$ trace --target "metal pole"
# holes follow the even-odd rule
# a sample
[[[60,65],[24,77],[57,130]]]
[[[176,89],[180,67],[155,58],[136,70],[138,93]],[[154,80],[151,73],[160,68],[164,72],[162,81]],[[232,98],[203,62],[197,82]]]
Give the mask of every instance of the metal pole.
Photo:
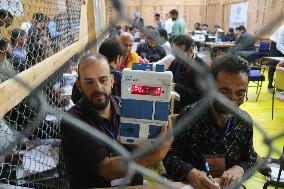
[[[205,23],[208,24],[208,0],[205,0]]]

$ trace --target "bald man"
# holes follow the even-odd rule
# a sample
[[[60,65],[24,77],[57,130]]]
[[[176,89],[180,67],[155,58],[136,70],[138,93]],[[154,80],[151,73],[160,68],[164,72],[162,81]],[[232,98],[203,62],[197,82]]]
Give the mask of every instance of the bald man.
[[[131,68],[133,63],[144,63],[143,59],[135,52],[132,51],[133,43],[133,35],[127,32],[125,32],[120,35],[119,40],[125,49],[125,54],[124,54],[122,62],[119,68],[119,71],[121,71],[125,68]]]
[[[81,58],[79,62],[77,87],[80,91],[83,97],[75,106],[70,109],[68,113],[77,118],[85,122],[104,133],[111,140],[117,141],[118,132],[120,121],[120,99],[111,95],[111,89],[114,83],[114,79],[107,61],[103,56],[96,54],[88,54]],[[66,170],[69,177],[70,188],[86,188],[111,187],[111,181],[125,176],[127,170],[121,166],[121,158],[109,158],[114,151],[101,142],[91,137],[87,134],[78,130],[75,126],[63,122],[61,127],[62,135],[62,146],[64,158],[66,165]],[[169,140],[159,147],[159,149],[155,150],[150,154],[135,160],[141,165],[147,167],[162,160],[169,150],[172,141]],[[133,185],[143,184],[143,180],[142,176],[136,176],[132,182]],[[171,124],[162,128],[161,137],[170,130]]]

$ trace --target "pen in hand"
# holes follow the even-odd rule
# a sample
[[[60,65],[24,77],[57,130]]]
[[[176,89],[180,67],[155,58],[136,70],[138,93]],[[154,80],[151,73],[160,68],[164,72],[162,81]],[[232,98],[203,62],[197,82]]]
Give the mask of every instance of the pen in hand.
[[[210,174],[210,170],[209,165],[206,161],[205,163],[205,171],[207,175],[208,179],[209,178],[214,184],[215,182],[213,178]]]

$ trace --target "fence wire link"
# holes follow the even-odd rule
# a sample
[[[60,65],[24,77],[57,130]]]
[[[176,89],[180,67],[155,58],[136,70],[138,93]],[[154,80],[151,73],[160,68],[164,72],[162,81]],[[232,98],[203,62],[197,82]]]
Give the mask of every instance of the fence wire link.
[[[1,53],[7,54],[7,62],[11,62],[13,69],[0,67],[0,76],[1,82],[13,76],[22,85],[32,93],[6,114],[0,121],[0,188],[16,185],[31,188],[68,188],[67,178],[64,172],[64,161],[60,151],[60,123],[62,119],[86,133],[95,139],[99,140],[122,156],[122,164],[128,171],[125,182],[131,179],[134,173],[140,173],[153,179],[169,188],[177,188],[170,181],[154,172],[135,163],[135,159],[151,152],[155,148],[171,137],[173,133],[177,135],[185,130],[187,125],[194,122],[199,116],[203,114],[213,101],[218,102],[249,123],[248,117],[240,112],[238,108],[217,91],[213,83],[213,79],[209,74],[204,72],[198,64],[193,64],[192,69],[199,73],[198,81],[205,100],[196,111],[187,113],[176,122],[173,131],[151,145],[130,153],[121,145],[115,141],[110,140],[98,130],[68,114],[63,112],[72,106],[70,96],[76,77],[75,73],[78,57],[86,52],[105,36],[114,25],[121,21],[125,21],[132,25],[146,35],[156,39],[161,45],[165,41],[158,36],[154,36],[151,31],[136,23],[126,16],[124,6],[120,0],[111,0],[112,5],[117,13],[115,20],[95,39],[89,42],[85,49],[72,58],[61,68],[52,75],[36,89],[31,88],[29,84],[22,81],[15,75],[68,46],[78,40],[79,34],[81,0],[57,0],[29,1],[25,5],[16,0],[7,0],[0,4],[1,11],[8,10],[15,16],[13,20],[7,13],[5,17],[0,17],[1,45]],[[272,145],[274,141],[284,137],[284,132],[270,138],[256,120],[253,125],[263,136],[263,142],[269,149],[265,157],[268,158],[273,152],[280,156],[281,152]],[[243,182],[257,171],[265,163],[265,159],[249,169],[238,183],[231,185],[229,189],[237,188]],[[262,32],[266,31],[279,22],[283,16],[283,12],[268,25],[263,27]],[[184,56],[182,52],[176,51],[175,54],[181,59],[190,63],[191,60]],[[264,33],[258,33],[255,37],[259,37]]]

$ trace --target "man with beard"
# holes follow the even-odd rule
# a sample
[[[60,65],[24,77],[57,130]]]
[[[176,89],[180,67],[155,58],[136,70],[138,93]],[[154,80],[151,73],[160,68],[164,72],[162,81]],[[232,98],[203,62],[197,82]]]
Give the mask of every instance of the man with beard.
[[[246,171],[256,163],[256,154],[253,147],[253,127],[251,118],[247,113],[239,109],[239,111],[243,116],[241,117],[230,111],[219,103],[213,101],[207,109],[194,118],[193,123],[187,124],[185,131],[175,138],[171,149],[164,160],[164,164],[168,174],[176,181],[187,181],[195,188],[199,189],[226,188],[231,184],[239,180]],[[243,103],[248,84],[249,71],[248,62],[240,57],[232,55],[225,55],[216,59],[211,71],[215,81],[217,90],[222,94],[237,107]],[[190,117],[190,113],[197,111],[202,103],[202,100],[187,107],[183,112],[178,119],[181,119],[185,114]],[[215,179],[208,176],[208,171]]]
[[[78,79],[77,86],[83,97],[75,106],[70,109],[68,113],[77,118],[85,122],[104,133],[111,140],[117,140],[118,132],[120,121],[120,99],[111,95],[111,89],[114,83],[113,75],[110,72],[110,67],[107,61],[103,56],[96,54],[86,54],[79,60],[78,73]],[[62,135],[62,142],[63,154],[66,165],[67,174],[69,177],[70,188],[77,188],[111,187],[111,181],[126,176],[127,169],[121,166],[120,157],[110,158],[114,151],[106,146],[104,143],[91,137],[87,134],[76,128],[76,124],[72,125],[63,122],[61,127]],[[155,149],[149,154],[134,160],[141,165],[147,167],[162,160],[167,153],[171,144],[170,140],[159,146],[159,149]],[[141,175],[136,175],[130,184],[134,185],[143,184],[143,179]],[[171,125],[163,127],[160,135],[163,136],[169,131]]]
[[[133,63],[144,63],[144,61],[136,52],[132,51],[133,43],[133,39],[134,41],[132,34],[131,34],[127,32],[124,32],[120,35],[119,40],[121,44],[124,48],[125,52],[122,58],[122,62],[119,67],[118,70],[121,71],[125,68],[131,68]]]
[[[176,9],[172,9],[169,13],[170,13],[170,18],[171,16],[172,20],[174,23],[172,27],[172,32],[169,34],[171,37],[179,35],[184,34],[186,33],[185,29],[186,25],[184,19],[180,18],[178,14],[179,14],[177,10]]]
[[[140,43],[137,47],[137,51],[136,49],[137,54],[143,58],[144,59],[149,61],[149,63],[156,62],[160,60],[166,56],[166,52],[164,48],[159,44],[157,40],[160,36],[159,32],[154,28],[146,26],[146,28],[148,32],[149,36],[148,34],[145,38],[145,42]]]

